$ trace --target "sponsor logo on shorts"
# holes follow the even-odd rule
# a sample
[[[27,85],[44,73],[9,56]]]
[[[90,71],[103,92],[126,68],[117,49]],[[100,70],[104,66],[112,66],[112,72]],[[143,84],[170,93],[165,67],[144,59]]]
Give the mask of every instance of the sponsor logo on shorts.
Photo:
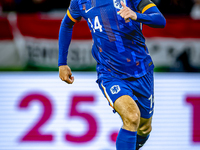
[[[112,94],[116,94],[121,90],[119,85],[113,85],[110,89],[110,90]]]

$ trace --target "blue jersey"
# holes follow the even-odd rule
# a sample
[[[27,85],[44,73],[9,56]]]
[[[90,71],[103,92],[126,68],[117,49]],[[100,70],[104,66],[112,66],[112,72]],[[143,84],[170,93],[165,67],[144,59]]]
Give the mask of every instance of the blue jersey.
[[[110,72],[111,74],[120,78],[127,78],[131,77],[138,78],[145,75],[148,71],[153,69],[154,67],[152,60],[150,56],[146,45],[145,44],[145,39],[142,33],[142,22],[152,25],[151,20],[151,16],[146,15],[141,16],[142,13],[147,12],[151,8],[155,7],[153,10],[156,8],[156,12],[160,13],[157,9],[156,5],[149,0],[122,0],[129,8],[136,12],[138,17],[136,21],[130,20],[130,23],[125,23],[125,21],[117,12],[123,8],[120,2],[121,0],[71,0],[71,3],[66,15],[74,22],[75,22],[83,17],[87,22],[92,34],[93,40],[93,45],[92,52],[93,56],[97,62],[97,72],[100,74],[106,72]]]

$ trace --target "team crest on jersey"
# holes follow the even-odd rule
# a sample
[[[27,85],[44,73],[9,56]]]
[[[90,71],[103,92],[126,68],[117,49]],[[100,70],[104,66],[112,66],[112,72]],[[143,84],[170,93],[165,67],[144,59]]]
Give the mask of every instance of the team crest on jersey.
[[[111,87],[110,90],[112,94],[116,94],[121,90],[119,86],[120,85],[115,85]]]
[[[113,0],[114,6],[114,7],[118,9],[122,9],[123,8],[121,4],[121,1],[123,1],[126,6],[126,0]]]

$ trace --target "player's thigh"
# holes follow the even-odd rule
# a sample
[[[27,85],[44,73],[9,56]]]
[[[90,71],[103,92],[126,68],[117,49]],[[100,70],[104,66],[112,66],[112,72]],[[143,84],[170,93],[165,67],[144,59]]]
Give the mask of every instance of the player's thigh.
[[[124,128],[131,131],[137,131],[138,125],[139,127],[140,119],[140,111],[136,103],[131,97],[127,95],[124,95],[120,97],[114,102],[114,108],[118,113],[121,117],[123,122],[123,128]]]
[[[140,119],[140,123],[138,128],[137,133],[138,134],[141,136],[146,136],[151,132],[152,128],[151,123],[152,125],[152,117],[147,119],[146,118],[142,118],[142,116]]]

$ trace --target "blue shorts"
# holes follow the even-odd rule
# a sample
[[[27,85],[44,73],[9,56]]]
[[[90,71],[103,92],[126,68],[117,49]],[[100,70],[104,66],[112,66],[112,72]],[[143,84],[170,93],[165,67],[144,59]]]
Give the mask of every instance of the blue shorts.
[[[114,77],[111,75],[106,73],[106,74],[101,75],[101,76],[97,81],[102,92],[107,99],[109,103],[110,106],[114,109],[113,105],[116,100],[120,97],[124,95],[129,95],[137,104],[140,110],[141,116],[143,118],[149,118],[153,115],[154,107],[154,84],[153,71],[154,70],[150,71],[144,76],[140,78],[132,78],[122,79]]]

